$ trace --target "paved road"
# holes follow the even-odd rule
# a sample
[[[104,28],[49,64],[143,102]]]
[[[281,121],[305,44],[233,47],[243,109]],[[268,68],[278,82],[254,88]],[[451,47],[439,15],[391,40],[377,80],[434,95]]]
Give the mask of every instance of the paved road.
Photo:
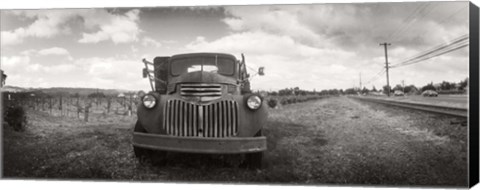
[[[403,96],[397,97],[393,96],[389,98],[387,97],[383,97],[381,98],[396,100],[413,102],[417,102],[430,104],[439,105],[449,106],[460,107],[464,108],[468,107],[468,96],[460,95],[440,95],[437,97],[428,97],[418,96],[412,95],[414,96]]]

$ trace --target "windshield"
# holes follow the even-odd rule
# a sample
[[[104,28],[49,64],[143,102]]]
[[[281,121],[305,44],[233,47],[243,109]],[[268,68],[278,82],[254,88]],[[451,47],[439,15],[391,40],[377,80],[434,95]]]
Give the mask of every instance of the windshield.
[[[186,58],[176,59],[172,61],[171,68],[171,73],[175,76],[187,73],[199,71],[209,72],[216,73],[224,75],[233,75],[234,73],[235,64],[234,60],[218,57],[193,57],[191,58]]]

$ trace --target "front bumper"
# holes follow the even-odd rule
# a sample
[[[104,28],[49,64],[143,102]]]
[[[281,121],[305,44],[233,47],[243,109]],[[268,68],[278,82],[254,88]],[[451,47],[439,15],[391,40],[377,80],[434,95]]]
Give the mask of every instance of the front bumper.
[[[260,152],[265,151],[267,147],[266,137],[243,137],[221,138],[184,137],[172,136],[165,135],[144,133],[134,132],[133,137],[133,145],[139,147],[150,149],[159,150],[180,152],[197,153],[227,154]]]

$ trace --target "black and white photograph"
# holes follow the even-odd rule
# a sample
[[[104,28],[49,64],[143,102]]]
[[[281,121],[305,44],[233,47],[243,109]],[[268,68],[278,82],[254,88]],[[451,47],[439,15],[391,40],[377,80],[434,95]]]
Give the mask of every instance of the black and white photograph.
[[[120,182],[334,186],[466,188],[479,181],[471,176],[478,176],[478,150],[476,160],[470,160],[472,136],[478,148],[478,129],[471,130],[472,114],[478,126],[478,113],[472,113],[471,98],[478,98],[478,73],[472,76],[472,68],[478,70],[478,6],[468,1],[420,1],[416,2],[382,2],[216,5],[67,8],[0,9],[1,126],[1,178],[17,180],[48,180]],[[476,63],[472,66],[472,55],[476,55]],[[470,169],[472,162],[477,169]]]

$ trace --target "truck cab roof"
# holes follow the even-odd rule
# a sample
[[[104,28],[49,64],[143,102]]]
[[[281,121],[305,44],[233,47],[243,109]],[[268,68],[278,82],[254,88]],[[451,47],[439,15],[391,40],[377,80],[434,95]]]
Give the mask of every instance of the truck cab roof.
[[[230,54],[222,53],[215,53],[205,52],[201,52],[199,53],[191,53],[172,55],[171,59],[175,59],[191,57],[210,57],[217,56],[221,57],[230,58],[234,60],[236,60],[236,57]]]

